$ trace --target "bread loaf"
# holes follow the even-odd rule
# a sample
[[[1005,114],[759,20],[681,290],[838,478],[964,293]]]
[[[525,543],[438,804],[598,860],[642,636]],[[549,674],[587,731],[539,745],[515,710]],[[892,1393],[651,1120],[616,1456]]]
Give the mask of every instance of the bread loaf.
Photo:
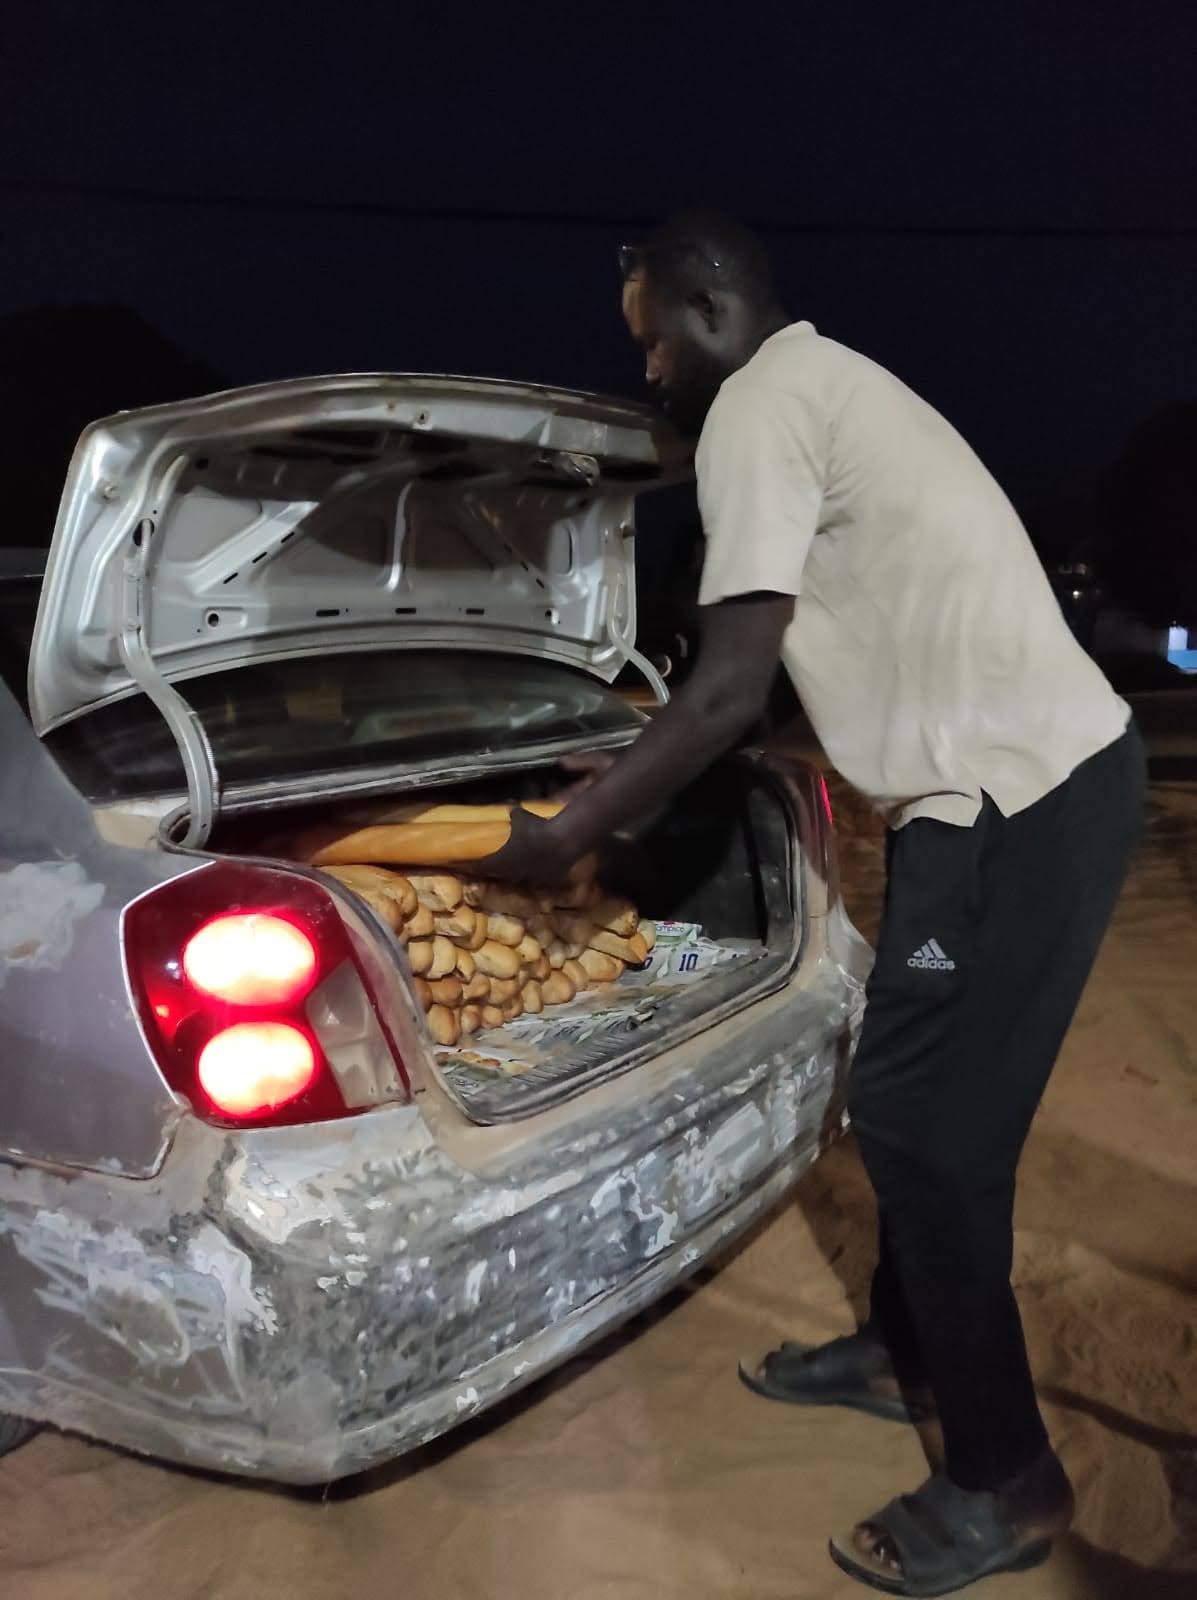
[[[541,986],[536,980],[530,980],[524,986],[522,992],[523,1003],[525,1012],[535,1015],[540,1014],[544,1008],[544,1002]]]
[[[586,949],[579,958],[582,966],[593,981],[599,983],[616,981],[622,975],[624,968],[622,961],[612,955],[592,949]]]
[[[457,953],[451,941],[442,935],[436,935],[432,942],[433,950],[433,957],[427,972],[428,979],[433,980],[447,976],[455,970]]]
[[[433,917],[435,931],[455,941],[468,944],[474,935],[479,913],[469,906],[461,904],[452,911],[435,913]]]
[[[502,1005],[519,993],[521,988],[521,980],[517,977],[510,978],[490,978],[489,983],[489,998],[492,1003]]]
[[[403,920],[412,916],[417,906],[417,894],[410,880],[402,875],[381,867],[359,864],[350,864],[327,868],[327,875],[359,893],[367,891],[385,896],[394,901]]]
[[[464,982],[468,983],[474,978],[476,971],[476,966],[473,955],[469,950],[458,946],[457,951],[457,957],[455,970]]]
[[[573,1000],[576,992],[575,987],[568,977],[561,971],[554,971],[542,986],[542,998],[546,1005],[565,1004]]]
[[[552,917],[553,925],[559,938],[568,944],[578,945],[584,948],[591,942],[592,935],[597,931],[593,918],[587,913],[579,913],[557,910]]]
[[[435,926],[433,913],[428,907],[418,904],[415,912],[406,922],[404,930],[408,940],[423,939],[431,939],[435,932]]]
[[[436,821],[423,820],[392,823],[363,827],[324,844],[308,857],[314,865],[369,862],[433,867],[447,863],[478,861],[500,850],[510,839],[510,808],[498,807],[499,816],[483,820],[478,819],[475,808],[466,808],[471,814],[468,819]]]
[[[489,1003],[490,997],[490,979],[484,974],[477,972],[465,987],[463,997],[466,1003]]]
[[[482,1008],[474,1003],[463,1007],[460,1016],[460,1029],[463,1036],[469,1036],[475,1033],[480,1028],[482,1020]]]
[[[414,975],[426,975],[433,964],[434,948],[432,940],[413,940],[408,944],[407,951],[408,959]]]
[[[517,947],[517,952],[523,965],[530,968],[538,963],[543,953],[540,943],[530,934],[526,934]]]
[[[521,993],[517,994],[504,1003],[501,1008],[504,1022],[514,1021],[523,1014],[524,1007]]]
[[[581,992],[590,986],[590,978],[580,960],[572,958],[565,962],[561,970],[574,986],[576,991]]]
[[[454,976],[447,976],[427,983],[433,1003],[443,1005],[453,1009],[460,1008],[463,1001],[463,986],[460,979]]]
[[[593,933],[589,940],[589,946],[592,950],[599,951],[617,958],[630,966],[641,966],[647,960],[649,952],[646,942],[639,934],[633,934],[630,939],[624,939],[604,929]]]
[[[351,891],[372,909],[394,932],[399,932],[402,926],[402,921],[399,906],[391,897],[371,889],[356,887]]]
[[[517,951],[510,947],[488,939],[474,954],[477,970],[489,977],[504,978],[514,978],[519,974],[520,962]]]
[[[437,1044],[449,1047],[456,1045],[460,1037],[460,1026],[457,1012],[441,1005],[434,1004],[426,1015],[430,1033]]]
[[[488,936],[490,940],[517,949],[526,936],[527,930],[523,921],[503,913],[490,913],[487,917]]]
[[[529,892],[504,884],[482,880],[464,882],[463,891],[465,902],[474,907],[495,913],[504,913],[528,921],[539,914],[540,906],[536,897]]]
[[[535,980],[542,983],[551,975],[552,968],[546,955],[542,953],[537,962],[529,968],[530,976]]]
[[[504,822],[509,819],[512,805],[507,803],[484,804],[432,803],[425,801],[399,802],[382,808],[363,808],[355,815],[375,825],[388,825],[413,823],[448,824]],[[557,800],[525,800],[517,803],[524,809],[544,819],[556,816],[563,808],[564,802]]]
[[[638,910],[628,901],[615,899],[604,899],[588,909],[594,924],[626,939],[636,932],[640,920]]]
[[[409,879],[419,901],[434,913],[442,913],[454,910],[462,902],[463,888],[461,880],[449,873],[413,874]]]
[[[420,977],[413,977],[413,989],[421,1009],[427,1013],[433,1002],[431,987],[427,981]]]
[[[482,1027],[488,1029],[501,1026],[505,1020],[503,1008],[489,1003],[482,1007],[481,1014]]]

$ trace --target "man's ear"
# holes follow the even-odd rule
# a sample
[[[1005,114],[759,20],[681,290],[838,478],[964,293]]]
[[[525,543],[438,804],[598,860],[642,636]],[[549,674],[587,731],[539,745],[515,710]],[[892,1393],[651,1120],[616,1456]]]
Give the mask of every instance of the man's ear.
[[[688,303],[703,320],[709,332],[714,333],[720,330],[726,320],[726,307],[720,299],[706,291],[696,291],[689,296]]]

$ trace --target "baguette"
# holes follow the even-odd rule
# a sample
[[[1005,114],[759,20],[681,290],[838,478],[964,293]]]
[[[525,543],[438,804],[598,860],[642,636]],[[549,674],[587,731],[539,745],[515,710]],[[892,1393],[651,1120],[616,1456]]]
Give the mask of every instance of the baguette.
[[[481,1010],[481,1022],[483,1028],[488,1029],[501,1026],[505,1020],[504,1013],[501,1007],[491,1004],[485,1004]]]
[[[504,1022],[508,1022],[518,1019],[523,1013],[524,1007],[521,995],[517,993],[501,1006]]]
[[[450,912],[462,903],[462,883],[457,877],[446,873],[429,874],[412,874],[409,879],[420,902],[434,913]]]
[[[539,983],[533,980],[526,983],[522,991],[523,1005],[525,1012],[535,1015],[540,1014],[544,1008],[543,994]]]
[[[580,992],[590,987],[591,979],[580,960],[572,958],[565,962],[561,970],[574,986],[576,991]]]
[[[437,1044],[451,1047],[458,1043],[460,1036],[460,1027],[457,1013],[444,1006],[434,1004],[426,1015],[430,1033]]]
[[[476,973],[465,988],[463,997],[467,1004],[472,1003],[489,1003],[490,997],[490,979],[481,973]]]
[[[508,810],[504,818],[486,821],[405,822],[365,827],[338,838],[318,849],[310,858],[315,866],[363,861],[400,864],[416,867],[434,867],[449,863],[478,861],[500,850],[509,841],[511,829]]]
[[[457,950],[457,957],[455,970],[465,983],[469,983],[476,975],[476,965],[472,954],[469,950],[459,946]]]
[[[517,951],[510,947],[488,939],[474,954],[477,970],[489,977],[504,978],[514,978],[519,974],[520,962]]]
[[[508,803],[483,804],[433,803],[426,801],[411,801],[378,809],[358,810],[356,816],[375,825],[390,825],[416,823],[431,824],[463,824],[492,822],[509,820],[512,805]],[[525,800],[517,803],[524,809],[545,820],[555,816],[563,809],[564,802],[556,800]]]
[[[636,932],[640,920],[638,911],[630,902],[611,898],[603,900],[588,908],[594,924],[627,939]]]
[[[433,919],[435,928],[437,932],[459,943],[468,944],[474,935],[479,914],[472,908],[463,904],[448,912],[435,913]]]
[[[413,977],[413,987],[416,998],[422,1010],[427,1013],[433,1003],[431,987],[427,981],[420,977]]]
[[[401,920],[409,919],[417,909],[417,895],[411,882],[404,876],[384,868],[361,864],[350,864],[326,869],[327,875],[358,892],[368,891],[388,897],[398,906]]]
[[[518,888],[495,882],[482,880],[472,880],[463,884],[463,894],[466,903],[476,908],[495,913],[502,913],[528,920],[538,915],[540,911],[539,903],[535,896]]]
[[[580,957],[581,964],[593,982],[599,983],[614,982],[621,976],[624,970],[624,963],[614,955],[588,948]]]
[[[433,1003],[455,1009],[461,1007],[463,1000],[463,985],[458,977],[448,976],[426,983]]]
[[[433,980],[448,976],[455,969],[457,952],[451,941],[442,935],[437,935],[432,942],[433,956],[427,973],[428,979]]]
[[[492,1003],[502,1005],[519,993],[521,988],[521,983],[518,977],[510,978],[490,978],[489,983],[489,998]]]
[[[371,889],[352,887],[351,892],[371,908],[394,931],[398,933],[403,925],[398,904],[389,896]]]
[[[409,940],[418,939],[431,939],[435,932],[435,924],[432,911],[426,906],[417,904],[415,912],[406,922],[404,931]]]
[[[543,983],[551,975],[552,968],[547,956],[542,954],[538,961],[528,969],[533,980]]]
[[[543,953],[542,946],[531,934],[527,934],[517,947],[517,952],[524,966],[531,967],[538,963]]]
[[[625,939],[604,929],[593,933],[589,941],[589,947],[593,950],[602,952],[618,959],[631,966],[642,966],[647,959],[649,952],[646,942],[639,934],[635,934],[629,939]]]
[[[433,963],[434,949],[432,940],[413,940],[408,944],[407,951],[408,958],[413,974],[418,976],[427,974]]]
[[[460,1014],[460,1028],[463,1036],[469,1036],[475,1033],[480,1028],[482,1021],[482,1008],[478,1005],[473,1004],[464,1006]]]
[[[525,923],[519,919],[503,913],[494,913],[487,916],[488,937],[491,940],[513,948],[518,948],[526,936],[527,932]]]
[[[557,910],[551,920],[559,938],[568,944],[576,944],[586,947],[591,941],[591,936],[597,931],[594,919],[588,914]]]
[[[576,991],[575,987],[569,978],[561,971],[554,971],[550,977],[542,986],[542,998],[546,1005],[566,1004],[574,999]]]
[[[485,914],[477,913],[473,933],[468,939],[463,941],[464,948],[474,954],[488,939],[488,918]]]
[[[561,970],[570,957],[569,948],[561,939],[553,938],[546,947],[545,956],[552,970],[557,971]]]

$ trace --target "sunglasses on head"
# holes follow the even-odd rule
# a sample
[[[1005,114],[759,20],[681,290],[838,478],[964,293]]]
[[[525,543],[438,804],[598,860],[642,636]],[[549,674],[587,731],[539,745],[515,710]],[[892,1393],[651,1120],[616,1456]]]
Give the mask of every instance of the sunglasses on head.
[[[618,247],[618,261],[621,274],[625,280],[635,271],[643,265],[643,246],[635,244],[625,244]],[[707,257],[708,264],[716,272],[722,271],[723,263],[714,257]]]

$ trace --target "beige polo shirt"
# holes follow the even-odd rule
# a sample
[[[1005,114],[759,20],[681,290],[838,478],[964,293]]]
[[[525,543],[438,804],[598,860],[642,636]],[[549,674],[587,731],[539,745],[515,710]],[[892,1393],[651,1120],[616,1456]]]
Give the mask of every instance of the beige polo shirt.
[[[828,757],[895,827],[921,815],[970,826],[986,792],[1006,816],[1030,806],[1125,731],[1130,711],[1071,634],[1017,513],[971,449],[938,413],[883,368],[799,322],[769,338],[749,363],[724,383],[706,421],[697,455],[699,501],[708,545],[699,597],[703,605],[759,590],[797,596],[794,619],[784,638],[783,660]]]

